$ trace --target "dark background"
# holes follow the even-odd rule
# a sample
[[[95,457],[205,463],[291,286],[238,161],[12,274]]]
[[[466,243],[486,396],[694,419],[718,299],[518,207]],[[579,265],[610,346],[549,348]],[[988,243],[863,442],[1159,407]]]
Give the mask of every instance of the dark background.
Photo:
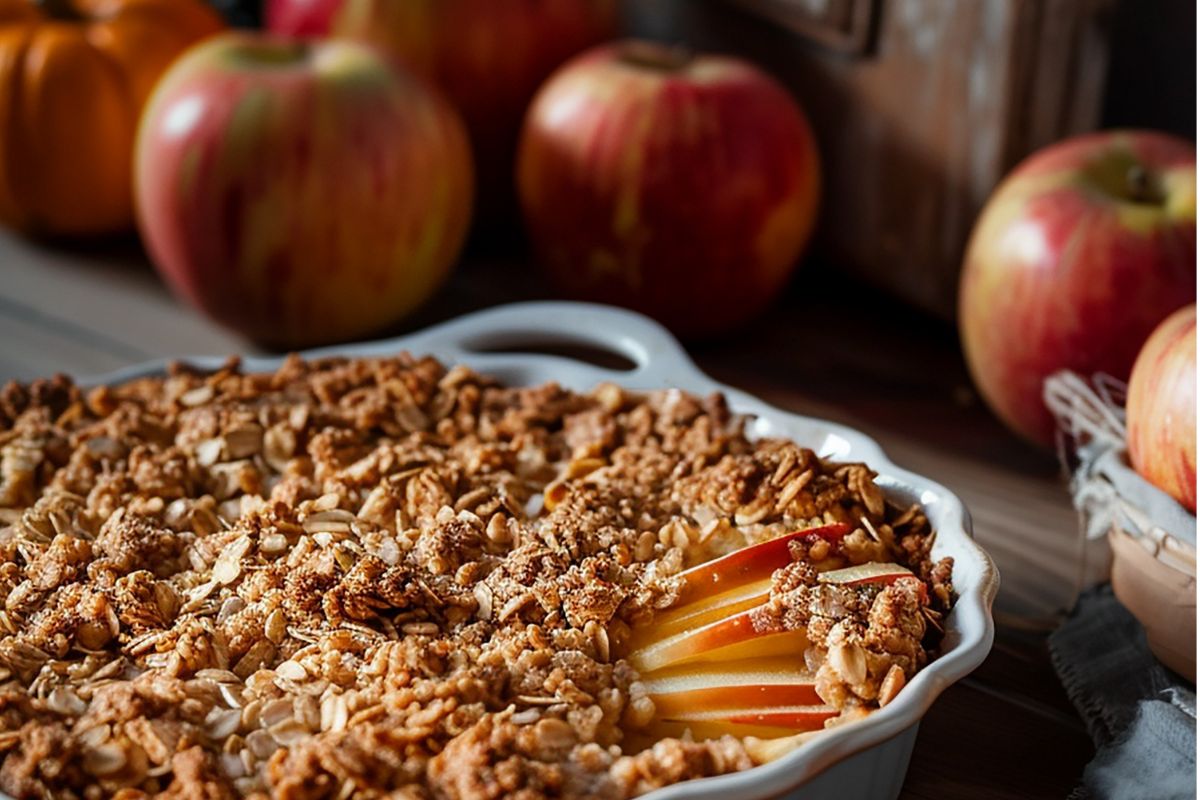
[[[1196,127],[1196,4],[1188,0],[1118,0],[1111,24],[1112,54],[1102,123],[1106,127],[1150,127],[1174,132],[1194,140]],[[653,19],[665,17],[680,5],[680,0],[625,0],[627,18],[637,19],[642,32],[671,39],[673,31],[654,29]],[[210,0],[234,25],[256,28],[261,22],[261,0]],[[713,0],[681,0],[700,8],[696,16],[719,23],[731,15],[750,18],[752,13],[727,7]],[[774,23],[751,21],[763,26],[766,36],[781,35]]]

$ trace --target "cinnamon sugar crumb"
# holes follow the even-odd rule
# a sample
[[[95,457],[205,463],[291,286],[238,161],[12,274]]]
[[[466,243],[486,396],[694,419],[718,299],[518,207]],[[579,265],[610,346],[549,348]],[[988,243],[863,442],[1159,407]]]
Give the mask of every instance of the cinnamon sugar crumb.
[[[635,396],[609,384],[581,394],[553,385],[510,389],[465,369],[405,354],[381,359],[289,359],[273,374],[243,374],[235,359],[210,375],[178,364],[165,376],[85,392],[62,376],[0,390],[0,789],[16,797],[224,800],[235,798],[629,797],[682,780],[746,769],[754,764],[739,738],[688,741],[670,737],[636,747],[623,722],[648,712],[637,672],[622,659],[632,630],[674,601],[678,572],[697,563],[810,524],[846,521],[858,529],[838,547],[801,547],[775,581],[771,624],[806,626],[822,660],[860,647],[867,667],[857,684],[830,668],[819,687],[827,702],[867,705],[925,662],[934,643],[923,620],[947,610],[953,598],[950,566],[929,560],[932,537],[924,514],[887,507],[866,466],[831,464],[789,441],[749,439],[722,397],[696,398],[674,390]],[[871,596],[816,584],[813,571],[886,558],[909,564],[921,581],[899,582]],[[914,594],[922,582],[930,588],[928,604]]]

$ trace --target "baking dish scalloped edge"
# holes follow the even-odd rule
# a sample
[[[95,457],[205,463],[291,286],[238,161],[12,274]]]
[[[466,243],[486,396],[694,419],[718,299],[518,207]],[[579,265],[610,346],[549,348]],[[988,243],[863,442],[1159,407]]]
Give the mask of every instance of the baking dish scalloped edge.
[[[849,427],[779,410],[739,390],[714,381],[698,369],[676,339],[658,324],[634,312],[592,304],[549,301],[511,304],[477,312],[410,334],[383,340],[305,351],[305,357],[390,355],[403,350],[432,355],[447,363],[463,363],[513,386],[554,380],[571,389],[585,390],[604,380],[632,389],[677,388],[697,394],[724,393],[732,410],[754,416],[747,429],[750,436],[783,436],[835,459],[863,461],[879,473],[877,481],[891,500],[920,502],[937,533],[934,556],[954,556],[954,583],[960,597],[947,619],[942,653],[917,674],[888,706],[862,720],[823,733],[776,761],[746,771],[675,784],[644,795],[645,800],[677,800],[681,798],[739,798],[743,800],[802,796],[805,800],[897,797],[902,786],[919,721],[941,692],[981,664],[990,650],[995,632],[991,611],[1000,581],[996,566],[972,537],[970,516],[961,501],[942,485],[893,464],[873,439]],[[522,347],[588,346],[622,355],[635,365],[631,370],[610,369],[560,356],[520,351]],[[159,360],[80,380],[81,385],[113,384],[164,372],[168,360]],[[242,364],[249,371],[274,370],[283,358],[246,357]],[[181,359],[200,367],[215,368],[225,361],[224,356]]]

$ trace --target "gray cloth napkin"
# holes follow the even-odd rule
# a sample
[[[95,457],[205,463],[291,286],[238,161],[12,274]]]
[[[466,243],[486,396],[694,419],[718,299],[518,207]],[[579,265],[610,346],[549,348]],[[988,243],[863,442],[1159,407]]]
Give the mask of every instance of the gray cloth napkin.
[[[1116,600],[1109,585],[1084,592],[1068,620],[1049,638],[1050,658],[1069,696],[1082,717],[1098,750],[1094,759],[1087,767],[1072,800],[1121,800],[1134,799],[1172,800],[1196,797],[1196,707],[1194,686],[1161,665],[1151,654],[1141,624]]]

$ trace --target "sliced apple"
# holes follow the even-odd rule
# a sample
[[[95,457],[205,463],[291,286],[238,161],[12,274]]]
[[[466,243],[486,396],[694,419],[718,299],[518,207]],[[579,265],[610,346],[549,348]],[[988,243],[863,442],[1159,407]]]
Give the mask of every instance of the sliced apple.
[[[715,709],[725,709],[755,707],[793,706],[820,703],[820,699],[811,684],[773,685],[762,685],[750,683],[710,687],[683,692],[663,695],[652,695],[659,713],[665,718],[672,718],[676,715],[698,707]]]
[[[877,583],[889,584],[903,578],[913,578],[917,577],[910,570],[900,564],[888,563],[869,562],[841,569],[824,572],[818,575],[818,580],[823,583],[848,586]]]
[[[800,705],[771,708],[756,708],[713,710],[693,710],[673,715],[669,721],[694,723],[705,722],[724,722],[737,725],[760,726],[789,729],[793,732],[822,729],[826,721],[838,715],[838,710],[832,706],[822,705]]]
[[[768,576],[674,608],[656,617],[645,633],[659,639],[724,618],[761,604],[769,598],[772,581]],[[890,563],[869,563],[821,573],[817,578],[822,582],[840,585],[851,585],[875,583],[890,583],[904,577],[915,578],[912,572],[901,565]]]
[[[792,562],[790,542],[806,538],[819,538],[833,542],[841,540],[851,530],[848,525],[839,523],[797,531],[741,549],[681,573],[682,585],[674,607],[637,631],[631,642],[630,662],[644,673],[678,664],[802,652],[808,643],[802,631],[756,630],[749,613],[769,598],[772,573]]]
[[[808,537],[816,537],[832,542],[840,541],[849,531],[849,525],[835,524],[793,532],[734,552],[692,568],[680,574],[683,583],[673,608],[659,615],[635,637],[634,650],[649,641],[660,640],[690,628],[696,628],[761,604],[768,598],[771,587],[771,576],[778,569],[791,563],[790,542]]]
[[[734,587],[728,590],[669,610],[656,616],[651,624],[640,631],[640,639],[661,639],[690,628],[696,628],[717,620],[725,618],[763,603],[769,596],[772,580],[768,577]]]
[[[838,542],[848,534],[850,529],[847,524],[838,523],[793,532],[737,550],[724,556],[698,565],[680,574],[684,582],[675,606],[682,606],[712,595],[726,592],[733,588],[752,582],[770,578],[774,571],[789,564],[792,560],[789,545],[792,541],[809,537],[821,538],[831,542]]]
[[[822,701],[815,691],[814,676],[804,669],[798,655],[745,659],[739,661],[684,665],[658,671],[644,681],[649,695],[654,702],[660,717],[670,719],[676,714],[699,708],[711,710],[737,708],[819,705]]]
[[[807,647],[807,638],[803,630],[781,630],[756,626],[751,616],[753,608],[716,621],[644,644],[629,654],[628,661],[643,674],[670,666],[701,661],[725,661],[744,658],[789,654],[798,655]]]
[[[837,542],[849,532],[849,526],[838,524],[796,532],[743,549],[684,572],[677,605],[635,632],[627,659],[639,672],[656,709],[655,725],[637,735],[653,733],[709,738],[728,734],[789,741],[786,747],[764,747],[758,758],[767,760],[799,744],[796,733],[820,730],[840,712],[824,703],[816,691],[814,676],[804,668],[802,654],[809,644],[804,630],[783,630],[770,617],[760,618],[755,612],[769,599],[774,572],[792,562],[790,543],[809,536]],[[821,583],[840,586],[887,584],[903,579],[917,579],[910,570],[898,564],[869,563],[819,574]]]
[[[818,731],[809,731],[781,737],[761,737],[749,733],[744,740],[744,747],[756,764],[763,764],[777,759],[791,752],[817,735]]]

